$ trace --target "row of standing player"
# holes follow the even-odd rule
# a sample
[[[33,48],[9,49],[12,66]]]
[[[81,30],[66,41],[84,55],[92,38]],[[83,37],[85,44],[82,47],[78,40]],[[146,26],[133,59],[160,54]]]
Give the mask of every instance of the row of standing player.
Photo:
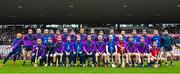
[[[38,48],[43,50],[38,50],[38,55],[37,55],[40,60],[40,65],[43,65],[43,61],[44,61],[46,66],[48,65],[52,65],[56,64],[54,63],[58,61],[61,63],[57,63],[57,65],[62,64],[60,65],[64,65],[67,60],[67,66],[71,64],[71,62],[75,62],[73,63],[76,64],[76,56],[80,57],[80,62],[81,66],[85,66],[86,61],[86,57],[93,57],[93,64],[91,65],[95,65],[98,66],[100,62],[98,58],[102,56],[104,64],[106,67],[109,65],[111,59],[113,62],[113,57],[115,58],[115,62],[114,62],[116,65],[120,65],[123,67],[125,66],[124,61],[126,61],[126,65],[130,65],[131,67],[132,63],[135,66],[140,65],[142,68],[144,65],[143,63],[144,57],[148,57],[148,66],[151,66],[150,58],[151,59],[155,60],[160,58],[156,55],[162,54],[158,52],[160,51],[164,51],[165,53],[165,64],[167,67],[167,53],[165,52],[170,52],[173,59],[172,48],[173,45],[171,36],[169,36],[167,31],[164,32],[164,36],[159,36],[158,31],[154,29],[154,35],[151,39],[146,33],[146,30],[143,30],[143,35],[139,38],[136,34],[136,30],[133,30],[132,35],[133,36],[125,36],[125,31],[122,31],[120,36],[117,37],[114,33],[113,29],[110,30],[110,35],[106,36],[102,34],[104,33],[101,30],[100,32],[98,36],[98,37],[94,34],[94,30],[91,30],[91,35],[88,35],[84,34],[84,29],[80,29],[81,34],[77,35],[72,31],[70,36],[69,34],[68,36],[68,31],[65,27],[64,32],[64,34],[55,36],[47,34],[49,33],[47,29],[44,30],[44,34],[42,35],[40,29],[37,29],[37,33],[34,37],[32,29],[28,29],[28,34],[23,37],[23,39],[21,39],[21,34],[18,34],[17,37],[12,44],[12,50],[6,58],[1,66],[3,66],[6,62],[10,56],[14,55],[13,63],[14,63],[16,59],[16,55],[20,54],[22,50],[20,45],[24,45],[25,49],[24,54],[24,61],[23,65],[25,65],[25,61],[27,57],[27,53],[30,52],[31,55],[32,51],[34,54]],[[36,55],[35,53],[32,57],[32,62],[35,62]],[[156,48],[153,48],[150,46],[154,46],[158,48],[156,51]],[[171,64],[173,65],[173,63],[171,60]],[[162,49],[164,50],[160,50],[160,48]],[[126,60],[123,59],[126,58]],[[68,57],[67,59],[65,58]],[[112,59],[109,58],[111,57]],[[113,63],[112,66],[114,65]]]

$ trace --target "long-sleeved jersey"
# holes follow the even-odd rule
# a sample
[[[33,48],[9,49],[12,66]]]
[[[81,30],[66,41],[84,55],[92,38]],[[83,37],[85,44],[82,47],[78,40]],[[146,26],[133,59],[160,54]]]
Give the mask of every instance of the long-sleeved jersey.
[[[116,46],[115,48],[116,44],[114,41],[108,41],[107,44],[108,48],[108,52],[112,54],[112,53],[116,52]]]
[[[161,44],[162,40],[161,36],[157,35],[159,36],[153,36],[151,39],[151,46],[155,40],[156,41],[159,48],[161,48]]]
[[[47,34],[45,35],[46,34],[42,35],[42,39],[43,45],[45,45],[46,46],[48,42],[48,38],[51,36]]]
[[[46,53],[49,51],[50,54],[52,54],[56,51],[54,51],[55,47],[54,43],[50,43],[48,42],[46,46]]]
[[[33,50],[32,50],[33,53],[36,53],[36,51],[38,52],[38,55],[37,55],[38,57],[41,56],[41,57],[45,55],[45,50],[46,50],[46,47],[44,45],[38,45],[37,43],[33,48]],[[38,50],[38,51],[37,50]]]
[[[76,41],[75,46],[75,51],[76,53],[81,52],[85,51],[84,50],[83,47],[83,43],[80,41],[81,42]]]
[[[23,39],[24,41],[24,46],[33,46],[35,43],[35,36],[33,35],[28,34],[26,35],[25,35]]]
[[[81,40],[83,43],[86,42],[87,36],[86,34],[80,34]]]
[[[15,38],[11,45],[12,46],[12,50],[13,50],[17,48],[21,49],[21,48],[23,44],[23,39],[19,38]]]
[[[148,53],[149,48],[148,47],[147,43],[144,43],[140,42],[139,44],[138,42],[137,48],[138,52],[143,53]]]
[[[131,42],[127,42],[125,46],[127,52],[129,53],[133,53],[137,52],[137,45],[135,43]]]
[[[150,45],[151,40],[150,42],[150,37],[146,35],[143,35],[140,37],[144,37],[145,41],[146,44]]]
[[[86,41],[84,44],[84,51],[90,53],[91,52],[95,52],[95,43],[92,41]]]
[[[124,42],[128,42],[128,37],[124,35],[122,35],[123,37]]]
[[[117,42],[118,40],[118,39],[115,34],[111,35],[113,36],[113,42]],[[109,34],[107,37],[107,43],[109,40]]]
[[[53,41],[53,43],[56,43],[56,36],[53,34],[49,34],[49,38],[50,36]]]
[[[173,38],[172,37],[168,35],[164,35],[163,37],[162,35],[162,47],[169,47],[173,45],[174,45],[173,40]]]
[[[106,44],[103,40],[102,42],[98,41],[98,43],[97,41],[95,45],[96,47],[96,52],[100,52],[105,53],[106,51]]]
[[[65,45],[64,47],[65,43],[63,42],[57,42],[55,46],[55,52],[60,53],[66,52],[65,51],[65,47],[64,49]]]
[[[77,38],[77,36],[75,35],[71,35],[71,42],[75,43]]]
[[[67,36],[70,36],[67,34],[62,34],[62,40],[65,44],[67,41]]]
[[[65,44],[65,51],[69,53],[72,52],[74,52],[74,44],[72,42],[68,42],[68,40]]]
[[[117,52],[120,53],[125,52],[125,41],[124,40],[122,41],[118,41],[117,44]],[[124,50],[121,49],[124,48]]]
[[[97,35],[94,34],[92,35],[91,36],[92,39],[91,40],[95,42],[99,41],[98,40]]]
[[[140,42],[140,40],[139,36],[135,35],[134,37],[133,35],[133,42],[136,43]]]
[[[41,34],[40,34],[35,34],[35,36],[36,40],[40,38],[41,40],[43,35]]]

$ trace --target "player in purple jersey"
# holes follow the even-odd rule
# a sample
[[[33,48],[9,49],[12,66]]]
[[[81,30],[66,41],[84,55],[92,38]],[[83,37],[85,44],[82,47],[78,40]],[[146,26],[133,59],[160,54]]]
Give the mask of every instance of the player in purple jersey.
[[[128,41],[125,46],[125,48],[127,52],[129,57],[128,56],[129,60],[129,65],[132,66],[134,64],[134,66],[137,66],[138,65],[138,61],[139,57],[137,51],[137,44],[133,42],[133,36],[130,36]],[[134,63],[134,62],[135,62],[136,63]]]
[[[16,39],[14,39],[14,40],[11,46],[12,46],[11,49],[12,50],[7,56],[3,62],[0,66],[0,67],[5,65],[5,64],[12,55],[14,55],[13,59],[12,64],[15,65],[15,62],[17,57],[22,51],[22,47],[23,43],[22,36],[20,33],[18,33]]]
[[[84,51],[86,56],[88,60],[88,67],[90,64],[90,59],[92,56],[92,65],[94,68],[95,63],[96,65],[96,61],[95,58],[96,60],[95,55],[95,44],[92,40],[91,42],[91,35],[88,35],[87,38],[87,40],[84,44]],[[86,58],[84,62],[85,64],[86,62]]]
[[[33,35],[33,31],[34,30],[30,29],[28,30],[28,34],[25,35],[23,39],[24,43],[25,50],[23,54],[24,54],[24,56],[23,61],[24,59],[23,65],[25,65],[26,60],[29,56],[30,60],[32,55],[32,50],[33,46],[35,43],[34,44],[35,40],[35,36]]]
[[[99,31],[99,35],[101,35],[104,42],[107,42],[108,39],[107,38],[103,31],[101,31],[103,30]]]
[[[71,38],[71,42],[75,43],[77,38],[76,34],[75,34],[74,30],[71,30],[71,35],[70,33]]]
[[[95,33],[94,29],[91,29],[90,33],[92,40],[92,41],[97,42],[98,40],[97,35]]]
[[[41,40],[42,38],[41,29],[37,29],[36,32],[36,36],[35,34],[36,40],[40,38]]]
[[[106,43],[102,40],[102,36],[100,34],[98,37],[98,40],[95,45],[96,45],[96,55],[95,53],[96,57],[96,66],[97,68],[100,64],[100,60],[103,59],[104,60],[104,64],[106,68],[107,67],[106,58]]]
[[[68,29],[66,28],[63,29],[62,40],[64,43],[67,42],[67,36],[69,36],[68,31]]]
[[[64,43],[63,41],[62,43],[62,37],[60,34],[58,37],[58,41],[55,45],[55,50],[54,57],[53,61],[55,65],[56,63],[56,66],[60,66],[58,65],[64,66],[65,62],[65,57],[66,59],[65,55],[65,51],[64,46],[65,48]]]
[[[84,29],[82,27],[80,30],[80,34],[79,34],[81,38],[81,40],[83,43],[86,42],[87,36],[85,33]]]
[[[37,44],[35,45],[34,46],[32,51],[33,53],[32,59],[31,59],[34,64],[35,67],[38,65],[37,62],[40,61],[40,66],[43,66],[43,61],[45,61],[45,51],[46,47],[42,44],[42,40],[40,39],[41,38],[37,39]]]
[[[149,49],[148,45],[145,41],[145,38],[142,36],[140,39],[140,41],[137,46],[138,51],[137,51],[139,54],[139,59],[140,67],[144,67],[144,58],[147,58],[148,63],[148,67],[150,67],[150,60]]]

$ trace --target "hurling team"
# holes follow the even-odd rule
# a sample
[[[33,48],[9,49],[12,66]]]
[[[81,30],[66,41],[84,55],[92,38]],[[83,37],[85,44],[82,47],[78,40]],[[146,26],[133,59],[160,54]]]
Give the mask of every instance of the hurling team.
[[[76,31],[72,30],[71,31],[66,28],[64,28],[62,33],[57,29],[55,34],[53,30],[44,29],[43,34],[41,29],[36,29],[36,33],[33,32],[33,29],[28,29],[28,34],[24,35],[20,33],[18,33],[16,37],[12,43],[10,47],[12,51],[7,55],[0,67],[5,65],[9,58],[12,57],[12,64],[15,64],[16,59],[19,54],[23,55],[23,60],[22,65],[26,65],[29,61],[25,61],[29,59],[30,59],[30,63],[28,63],[35,67],[42,66],[48,67],[46,66],[63,66],[67,67],[74,66],[79,66],[84,67],[89,66],[96,67],[103,66],[107,68],[108,67],[157,67],[162,66],[163,62],[165,66],[171,65],[174,66],[173,60],[174,56],[172,52],[174,49],[174,42],[172,36],[169,35],[167,30],[165,30],[162,34],[161,36],[158,31],[159,30],[154,30],[152,35],[147,34],[147,30],[142,30],[142,34],[138,35],[136,30],[132,30],[132,34],[128,34],[127,35],[125,31],[118,32],[121,34],[116,34],[114,33],[114,29],[110,29],[109,34],[105,35],[102,30],[97,33],[99,34],[94,34],[96,33],[94,29],[91,29],[89,34],[86,34],[84,29],[82,27],[79,32],[80,33],[76,33],[74,32]],[[170,62],[168,59],[169,53],[170,55]]]

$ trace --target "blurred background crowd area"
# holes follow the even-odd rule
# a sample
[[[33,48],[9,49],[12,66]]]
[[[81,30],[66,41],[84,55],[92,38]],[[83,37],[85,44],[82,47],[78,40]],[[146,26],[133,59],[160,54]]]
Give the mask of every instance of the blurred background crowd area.
[[[167,30],[169,31],[169,35],[170,33],[174,38],[177,43],[180,43],[180,24],[175,23],[177,24],[28,24],[30,25],[22,24],[18,24],[4,25],[0,25],[0,45],[7,45],[11,44],[11,43],[16,36],[17,32],[18,33],[26,34],[28,29],[30,28],[34,30],[34,34],[37,28],[44,29],[49,29],[54,30],[54,33],[56,30],[60,30],[62,34],[64,28],[67,28],[69,31],[70,33],[70,30],[74,30],[76,33],[77,34],[79,33],[79,29],[84,27],[86,35],[87,34],[89,34],[91,28],[92,30],[92,27],[95,31],[97,35],[100,30],[101,30],[105,33],[103,34],[108,34],[110,29],[114,29],[114,30],[116,34],[121,34],[119,33],[123,30],[126,31],[126,34],[131,34],[132,30],[135,29],[136,29],[137,33],[140,34],[142,33],[142,30],[146,29],[148,33],[152,35],[153,34],[153,30],[159,30],[160,35],[163,32],[161,31]]]

